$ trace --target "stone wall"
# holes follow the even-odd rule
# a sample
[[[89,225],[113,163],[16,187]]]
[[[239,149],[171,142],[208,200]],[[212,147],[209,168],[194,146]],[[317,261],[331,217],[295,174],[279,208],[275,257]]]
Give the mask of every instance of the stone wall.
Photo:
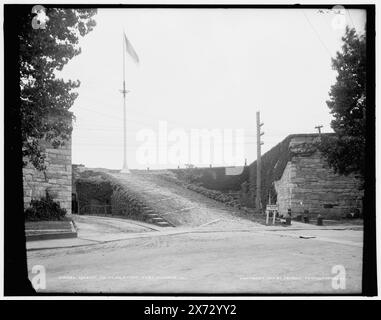
[[[294,185],[291,177],[295,176],[296,167],[291,165],[289,161],[280,180],[274,182],[275,189],[277,193],[277,203],[279,207],[279,211],[280,215],[286,215],[288,208],[294,208],[294,206],[291,206],[292,193],[292,189]]]
[[[29,207],[31,199],[38,199],[46,195],[48,191],[54,200],[59,202],[62,208],[66,209],[67,214],[71,214],[72,186],[71,145],[71,140],[65,143],[65,146],[56,149],[45,142],[41,142],[45,149],[46,157],[46,172],[37,171],[30,163],[23,170],[24,203],[24,208]]]
[[[336,218],[344,216],[349,213],[353,213],[355,209],[362,210],[362,202],[363,192],[359,190],[361,181],[353,175],[346,176],[335,174],[332,169],[328,168],[327,164],[319,151],[313,148],[313,144],[318,138],[318,136],[304,135],[299,135],[294,137],[290,140],[289,149],[291,156],[280,180],[274,182],[280,214],[285,216],[288,208],[291,208],[293,216],[300,214],[306,209],[313,215],[321,214],[326,218]]]

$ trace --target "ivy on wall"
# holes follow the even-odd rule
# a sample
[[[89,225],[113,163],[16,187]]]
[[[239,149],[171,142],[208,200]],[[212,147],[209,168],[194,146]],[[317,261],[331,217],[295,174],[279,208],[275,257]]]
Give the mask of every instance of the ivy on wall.
[[[113,192],[113,186],[110,180],[105,177],[102,173],[97,173],[90,171],[84,171],[75,181],[76,189],[80,207],[79,206],[80,213],[84,213],[81,209],[91,205],[94,200],[98,202],[99,204],[108,205],[110,204],[111,196]]]
[[[290,135],[262,156],[261,161],[261,201],[263,208],[267,203],[270,195],[271,202],[275,203],[277,198],[274,185],[274,181],[279,180],[282,176],[286,166],[291,157],[289,146],[292,136]],[[250,166],[249,187],[255,196],[256,192],[257,166],[257,161],[254,161]]]
[[[277,197],[274,185],[274,181],[280,180],[287,164],[297,153],[300,156],[308,156],[317,151],[316,145],[311,143],[301,143],[290,149],[290,143],[293,138],[309,136],[316,136],[316,134],[294,134],[286,137],[285,139],[263,155],[261,159],[261,201],[263,206],[267,205],[270,195],[271,203],[276,203]],[[243,172],[239,175],[225,175],[225,167],[207,168],[176,169],[171,170],[179,179],[188,183],[196,184],[208,189],[224,192],[233,191],[240,191],[244,182],[248,183],[248,188],[253,195],[256,195],[257,162],[255,161],[244,168]]]
[[[96,171],[87,170],[83,172],[73,174],[75,181],[79,204],[79,212],[83,214],[92,213],[97,213],[96,207],[92,206],[92,202],[96,201],[100,206],[105,205],[110,206],[107,210],[107,214],[120,215],[125,216],[132,219],[144,221],[148,221],[148,216],[144,213],[147,208],[142,199],[133,190],[129,190],[116,179],[107,173]]]
[[[241,174],[235,175],[226,175],[225,173],[226,167],[204,168],[174,169],[170,170],[181,180],[191,183],[198,184],[205,188],[213,190],[226,191],[239,191],[243,182],[248,180],[249,174],[249,167],[245,165]]]

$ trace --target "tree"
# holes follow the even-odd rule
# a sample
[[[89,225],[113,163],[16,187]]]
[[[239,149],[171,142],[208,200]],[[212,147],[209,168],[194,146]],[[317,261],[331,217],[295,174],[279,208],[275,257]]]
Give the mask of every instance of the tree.
[[[57,72],[62,70],[64,66],[75,56],[81,53],[78,40],[92,30],[96,23],[92,18],[97,12],[93,9],[73,9],[47,8],[43,10],[44,14],[36,16],[29,7],[20,7],[19,42],[20,100],[23,157],[31,163],[39,170],[45,170],[44,157],[44,149],[41,143],[42,139],[50,143],[56,148],[65,144],[71,135],[73,114],[69,111],[78,94],[72,90],[79,87],[80,81],[65,81],[57,77]]]
[[[321,141],[320,148],[328,163],[337,173],[346,175],[351,173],[364,175],[365,165],[365,145],[366,123],[366,39],[365,35],[358,35],[355,30],[347,27],[345,34],[342,39],[344,43],[341,52],[337,52],[335,59],[332,59],[332,68],[338,72],[335,84],[331,88],[329,93],[330,99],[327,104],[334,118],[330,124],[336,134],[331,136],[323,136]]]

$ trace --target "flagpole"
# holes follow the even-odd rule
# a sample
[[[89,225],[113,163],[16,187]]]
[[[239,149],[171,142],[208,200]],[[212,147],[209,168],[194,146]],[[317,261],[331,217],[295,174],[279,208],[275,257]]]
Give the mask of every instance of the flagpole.
[[[123,147],[123,163],[122,172],[128,173],[129,171],[127,166],[126,153],[126,94],[129,92],[126,90],[125,81],[125,50],[126,52],[125,43],[125,39],[123,38],[122,42],[123,42],[123,91],[122,89],[123,97]],[[124,32],[123,35],[124,36]]]
[[[127,141],[126,132],[126,95],[129,91],[130,90],[126,90],[125,79],[125,56],[126,52],[124,51],[127,51],[136,63],[139,63],[139,59],[136,53],[131,44],[128,40],[126,36],[124,30],[123,33],[123,87],[122,91],[123,95],[123,131],[124,129],[123,135],[124,139],[123,144],[123,167],[121,171],[121,172],[125,173],[129,173],[128,166],[127,168],[126,151],[127,147],[126,146],[126,139]]]

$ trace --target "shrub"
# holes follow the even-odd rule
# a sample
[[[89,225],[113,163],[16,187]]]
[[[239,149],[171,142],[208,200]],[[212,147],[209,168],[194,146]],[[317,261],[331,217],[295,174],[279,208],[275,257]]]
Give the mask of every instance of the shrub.
[[[202,177],[202,173],[201,175],[196,168],[188,168],[184,170],[181,170],[179,173],[180,179],[184,180],[185,182],[190,183],[198,184],[199,183],[199,179]]]
[[[31,200],[30,207],[25,210],[25,219],[28,221],[51,220],[63,220],[66,214],[66,210],[60,207],[59,202],[54,201],[47,192],[46,196],[38,200]]]

